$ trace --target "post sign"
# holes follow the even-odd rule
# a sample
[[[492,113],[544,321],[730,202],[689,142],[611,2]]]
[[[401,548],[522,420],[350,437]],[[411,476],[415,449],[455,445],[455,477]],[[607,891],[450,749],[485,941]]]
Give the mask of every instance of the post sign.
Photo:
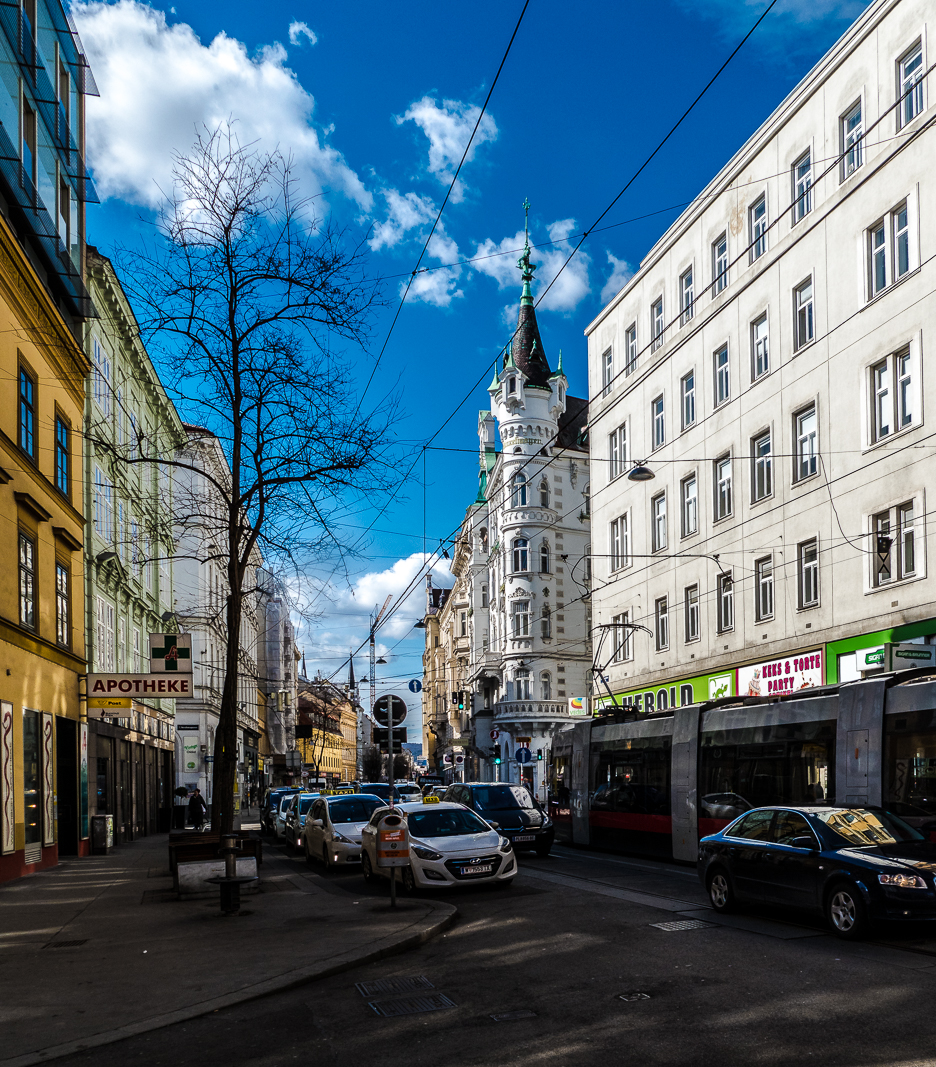
[[[409,680],[408,686],[409,690],[415,694],[420,693],[423,687],[421,681],[417,679]]]
[[[157,634],[149,633],[150,673],[192,673],[191,634]]]
[[[523,765],[530,763],[533,759],[530,748],[522,747],[515,750],[515,758],[517,763]]]
[[[737,668],[737,691],[739,695],[760,696],[788,693],[823,685],[823,653],[821,649],[782,657],[761,663]]]
[[[386,728],[391,725],[391,718],[393,726],[400,726],[406,718],[408,709],[406,703],[399,696],[388,694],[377,699],[373,708],[373,715],[379,725]]]

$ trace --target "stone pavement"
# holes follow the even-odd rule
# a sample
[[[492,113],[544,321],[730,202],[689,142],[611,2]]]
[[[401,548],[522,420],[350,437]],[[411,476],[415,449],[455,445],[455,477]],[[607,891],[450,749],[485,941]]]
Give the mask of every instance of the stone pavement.
[[[111,855],[63,861],[60,866],[0,887],[0,1066],[23,1067],[191,1018],[340,971],[422,943],[449,925],[457,911],[450,903],[404,899],[394,914],[387,899],[332,888],[323,877],[300,871],[266,847],[260,874],[260,893],[244,897],[241,915],[221,918],[217,902],[206,898],[179,902],[171,891],[165,834],[118,846]]]

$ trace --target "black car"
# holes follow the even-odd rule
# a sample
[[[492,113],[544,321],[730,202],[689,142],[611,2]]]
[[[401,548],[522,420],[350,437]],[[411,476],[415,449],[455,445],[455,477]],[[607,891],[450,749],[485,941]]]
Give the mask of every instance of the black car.
[[[279,787],[268,790],[261,805],[260,814],[261,826],[269,832],[274,832],[273,820],[280,801],[284,795],[302,792],[299,787]]]
[[[362,783],[359,787],[357,791],[361,793],[379,797],[384,800],[389,802],[390,798],[390,787],[388,783]],[[399,788],[394,786],[393,792],[394,802],[400,802],[402,798]]]
[[[546,857],[549,853],[554,842],[555,826],[525,786],[503,783],[461,783],[450,786],[443,797],[446,802],[461,803],[475,811],[491,824],[496,823],[500,832],[510,840],[515,850],[535,850],[538,856]]]
[[[832,806],[762,807],[745,813],[720,832],[700,839],[698,872],[716,912],[730,911],[741,901],[781,904],[823,912],[834,933],[843,938],[859,938],[875,920],[936,920],[936,845],[895,815],[879,808],[853,808]]]

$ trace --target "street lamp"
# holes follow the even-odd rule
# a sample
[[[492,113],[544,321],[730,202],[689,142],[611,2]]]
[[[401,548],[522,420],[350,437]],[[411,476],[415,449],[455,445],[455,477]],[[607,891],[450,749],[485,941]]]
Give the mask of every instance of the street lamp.
[[[653,471],[642,462],[637,462],[627,476],[628,480],[636,482],[648,481],[655,478]]]

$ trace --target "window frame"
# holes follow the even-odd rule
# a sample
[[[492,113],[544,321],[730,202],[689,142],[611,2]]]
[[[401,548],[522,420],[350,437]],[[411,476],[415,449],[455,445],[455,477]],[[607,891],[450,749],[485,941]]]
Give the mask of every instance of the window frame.
[[[875,590],[914,580],[924,576],[919,563],[917,498],[903,500],[869,516],[871,578],[870,587]],[[887,577],[881,577],[880,541],[881,535],[890,538],[887,550],[888,564]],[[908,522],[906,517],[908,512],[910,517]]]
[[[511,508],[520,508],[528,506],[528,481],[521,471],[517,471],[511,478]]]
[[[751,504],[773,497],[773,490],[772,461],[773,457],[772,444],[772,428],[767,428],[756,434],[751,439]],[[758,446],[766,439],[767,443],[767,452],[760,452]]]
[[[636,370],[638,357],[637,336],[637,324],[636,319],[625,331],[626,360],[625,365],[625,377],[629,376]]]
[[[728,287],[729,269],[728,241],[727,230],[725,230],[711,243],[712,275],[711,296],[715,298]]]
[[[21,357],[18,361],[17,380],[17,444],[21,453],[29,458],[34,465],[38,463],[38,431],[39,419],[38,376]],[[28,383],[29,388],[24,396],[24,386]]]
[[[752,264],[765,255],[768,249],[769,222],[766,191],[752,203],[748,211],[748,219],[750,243],[749,262]],[[762,215],[759,215],[759,209],[762,209]]]
[[[512,560],[512,574],[524,574],[529,573],[529,538],[517,537],[511,541]]]
[[[680,327],[685,326],[693,319],[695,298],[694,297],[694,289],[693,268],[691,264],[679,277]]]
[[[815,319],[815,291],[814,278],[811,274],[793,288],[794,338],[794,352],[798,352],[814,342],[816,338]],[[802,300],[801,296],[808,288],[809,296],[808,300]]]
[[[793,412],[793,460],[794,464],[793,477],[793,484],[799,484],[818,474],[819,466],[819,432],[818,405],[816,401],[812,401]],[[815,427],[811,434],[803,434],[802,420],[810,415],[815,419]],[[809,454],[804,450],[803,445],[809,438],[813,442]],[[804,457],[808,454],[810,457],[804,465]],[[811,465],[812,469],[803,470]]]
[[[530,630],[530,599],[522,598],[511,601],[511,636],[516,639],[531,637]]]
[[[770,373],[769,313],[766,309],[750,322],[749,330],[750,338],[751,370],[751,380],[752,384]],[[764,328],[762,336],[758,328],[762,323]],[[758,371],[759,362],[763,363],[763,369]],[[762,352],[762,361],[759,355],[759,347]]]
[[[897,78],[897,127],[900,131],[910,124],[925,110],[924,83],[923,41],[921,36],[897,58],[896,62]],[[908,84],[905,69],[908,63],[919,55],[917,71]]]
[[[609,572],[614,573],[629,566],[630,560],[630,545],[629,512],[624,512],[609,522]]]
[[[864,120],[863,100],[859,97],[840,117],[839,121],[840,141],[840,151],[842,158],[840,169],[840,182],[844,182],[861,168],[864,162],[864,130],[863,126]],[[849,128],[849,122],[857,110],[858,122],[854,127]],[[858,131],[855,135],[854,129]]]
[[[734,585],[731,572],[718,572],[716,588],[716,629],[719,634],[726,633],[733,631],[735,626],[734,609]]]
[[[729,518],[733,515],[733,476],[732,457],[730,451],[717,457],[713,462],[713,490],[714,494],[713,509],[713,522],[719,522]]]
[[[730,389],[730,360],[729,345],[726,341],[712,353],[713,365],[714,407],[718,408],[729,402],[731,398]]]
[[[684,643],[689,644],[699,640],[701,636],[700,617],[700,596],[698,583],[693,583],[685,587],[683,599],[684,605]]]
[[[628,445],[627,422],[625,421],[608,435],[609,456],[608,457],[609,481],[613,481],[622,476],[629,467],[628,452]]]
[[[795,159],[791,165],[792,196],[791,211],[792,225],[796,225],[805,218],[813,210],[813,165],[810,146]],[[806,169],[802,170],[805,162]]]
[[[70,446],[72,428],[70,423],[60,411],[56,410],[54,422],[54,485],[58,492],[67,499],[71,500],[71,487],[72,483],[71,472],[72,467]]]
[[[651,549],[652,553],[661,552],[667,548],[668,540],[668,528],[666,491],[665,489],[652,496],[650,503],[651,529]]]
[[[683,432],[695,424],[696,416],[694,368],[680,378],[680,390],[681,428]]]
[[[20,528],[17,536],[18,616],[20,626],[37,633],[39,628],[38,565],[38,538],[30,532]]]
[[[650,309],[651,329],[651,351],[656,351],[662,347],[664,343],[665,326],[664,311],[664,298],[661,293],[656,300],[652,301]]]
[[[908,196],[879,217],[865,232],[866,268],[866,301],[870,302],[878,298],[915,272],[917,268],[917,252],[910,201]],[[902,271],[899,266],[903,256],[906,262]],[[879,233],[882,240],[877,240]]]
[[[820,606],[819,543],[818,536],[805,539],[797,544],[797,595],[798,611],[809,610]],[[810,582],[814,585],[813,594],[811,600],[807,595]],[[807,551],[813,551],[814,555],[810,562],[805,561]]]
[[[682,538],[693,536],[699,532],[699,497],[698,472],[694,470],[680,480],[680,511],[681,533]],[[692,495],[687,494],[690,486],[694,489]],[[693,522],[690,527],[690,517]]]
[[[602,354],[601,359],[602,383],[602,396],[606,397],[610,395],[612,381],[614,377],[613,364],[613,346],[609,346]]]
[[[665,595],[654,600],[654,627],[655,651],[660,652],[669,650],[669,623],[668,596]]]
[[[630,625],[630,610],[619,613],[612,617],[612,662],[625,662],[633,659],[632,631]]]
[[[755,620],[759,623],[772,620],[775,612],[774,594],[773,560],[771,554],[755,560]]]
[[[666,444],[665,410],[664,395],[661,393],[651,401],[651,423],[652,451],[656,451]]]

